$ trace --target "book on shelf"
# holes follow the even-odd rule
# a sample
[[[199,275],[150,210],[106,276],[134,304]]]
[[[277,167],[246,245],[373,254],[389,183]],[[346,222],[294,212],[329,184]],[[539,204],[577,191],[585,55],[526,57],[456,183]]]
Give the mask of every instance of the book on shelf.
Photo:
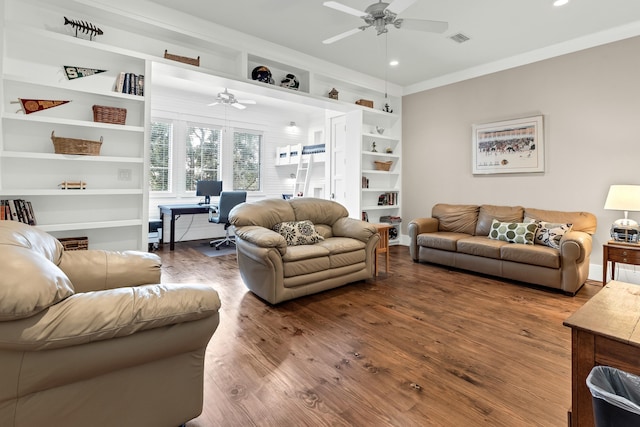
[[[378,206],[388,206],[397,205],[397,193],[395,192],[385,192],[387,193],[380,194],[378,198]]]
[[[379,222],[384,223],[388,223],[392,224],[401,223],[402,221],[401,217],[399,216],[386,215],[384,216],[380,216]]]
[[[114,91],[121,93],[144,96],[144,76],[131,73],[121,72],[118,76],[115,83]]]
[[[19,221],[31,225],[37,225],[34,212],[31,202],[21,199],[5,199],[0,201],[0,220],[10,220]]]

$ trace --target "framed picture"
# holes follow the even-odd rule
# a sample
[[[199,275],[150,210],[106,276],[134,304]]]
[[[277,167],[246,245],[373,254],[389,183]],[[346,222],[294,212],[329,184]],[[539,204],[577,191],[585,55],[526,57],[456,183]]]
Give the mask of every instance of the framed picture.
[[[473,153],[473,174],[524,173],[544,172],[544,142],[543,115],[477,125],[473,125],[472,149]]]

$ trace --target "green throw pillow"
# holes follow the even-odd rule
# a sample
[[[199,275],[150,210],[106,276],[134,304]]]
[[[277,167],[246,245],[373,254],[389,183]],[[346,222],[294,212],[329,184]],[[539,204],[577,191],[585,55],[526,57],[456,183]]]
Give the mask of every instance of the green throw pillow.
[[[490,239],[505,241],[512,243],[516,243],[533,245],[538,224],[534,223],[508,223],[500,222],[494,219],[493,219],[489,235]]]
[[[272,229],[284,237],[288,246],[314,244],[325,239],[320,235],[318,234],[312,222],[308,220],[300,221],[283,222],[275,225]]]

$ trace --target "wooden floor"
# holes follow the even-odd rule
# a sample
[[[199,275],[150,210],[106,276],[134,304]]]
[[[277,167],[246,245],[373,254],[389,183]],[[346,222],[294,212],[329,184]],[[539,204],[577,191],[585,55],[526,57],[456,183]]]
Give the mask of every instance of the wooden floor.
[[[186,427],[242,426],[566,426],[570,399],[570,331],[561,322],[601,289],[600,282],[588,282],[574,298],[556,292],[411,261],[407,247],[391,247],[392,271],[377,278],[272,306],[247,291],[238,273],[235,255],[210,258],[178,243],[173,253],[166,247],[157,252],[163,259],[163,281],[209,283],[219,292],[222,303],[220,324],[207,349],[204,385],[204,406],[202,415],[188,423]]]

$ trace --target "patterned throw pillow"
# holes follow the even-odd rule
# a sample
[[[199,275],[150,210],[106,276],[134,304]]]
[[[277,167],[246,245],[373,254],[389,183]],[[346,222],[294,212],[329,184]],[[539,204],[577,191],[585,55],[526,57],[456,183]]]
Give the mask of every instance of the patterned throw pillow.
[[[493,219],[489,235],[490,239],[505,241],[512,243],[516,243],[533,245],[534,243],[535,234],[538,224],[534,223],[504,223]]]
[[[572,229],[572,224],[557,223],[553,223],[542,221],[538,221],[539,226],[536,232],[535,242],[541,244],[557,249],[560,249],[560,242],[565,233],[566,233]]]
[[[308,220],[300,221],[283,222],[275,225],[272,229],[284,237],[288,246],[314,244],[325,239],[322,236],[318,234],[312,222]]]

